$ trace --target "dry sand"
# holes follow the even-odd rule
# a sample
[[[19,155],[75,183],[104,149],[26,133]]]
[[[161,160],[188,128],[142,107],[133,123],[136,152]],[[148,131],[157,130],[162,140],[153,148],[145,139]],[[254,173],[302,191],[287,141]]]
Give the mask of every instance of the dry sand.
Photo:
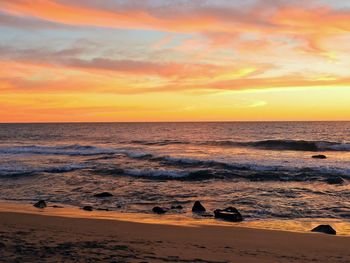
[[[34,213],[30,210],[25,213],[19,212],[6,212],[0,208],[0,262],[144,262],[296,262],[350,262],[350,237],[342,236],[332,236],[314,233],[299,233],[280,231],[256,229],[243,227],[210,225],[194,226],[185,225],[181,226],[152,223],[142,223],[105,219],[76,218]],[[85,212],[85,217],[90,216],[89,212]]]

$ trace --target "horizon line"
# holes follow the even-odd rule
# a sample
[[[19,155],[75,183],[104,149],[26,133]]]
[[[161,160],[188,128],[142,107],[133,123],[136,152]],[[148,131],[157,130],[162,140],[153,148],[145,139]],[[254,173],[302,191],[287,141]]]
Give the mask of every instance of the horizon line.
[[[273,123],[280,122],[278,123],[287,122],[350,122],[350,120],[260,120],[262,121],[254,120],[237,120],[235,121],[87,121],[89,122],[83,121],[79,121],[57,122],[53,121],[43,122],[1,122],[0,120],[0,124],[88,124],[107,123],[105,124],[111,123],[109,124],[116,123],[255,123],[259,122],[264,123]]]

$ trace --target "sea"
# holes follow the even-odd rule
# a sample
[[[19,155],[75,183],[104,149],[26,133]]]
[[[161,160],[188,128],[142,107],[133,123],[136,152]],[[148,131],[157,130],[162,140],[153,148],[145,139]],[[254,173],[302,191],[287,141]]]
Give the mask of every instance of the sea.
[[[209,211],[230,206],[236,207],[242,214],[246,220],[299,219],[313,220],[319,218],[334,219],[346,222],[350,221],[350,122],[210,122],[196,123],[59,123],[37,124],[0,124],[0,200],[30,203],[42,199],[52,204],[68,205],[80,208],[89,205],[96,208],[119,212],[150,214],[154,206],[169,208],[174,205],[182,205],[184,209],[171,209],[168,213],[192,217],[191,208],[193,202],[199,200]],[[114,196],[107,198],[95,198],[94,193],[109,192]],[[323,154],[327,159],[316,159],[311,156]]]

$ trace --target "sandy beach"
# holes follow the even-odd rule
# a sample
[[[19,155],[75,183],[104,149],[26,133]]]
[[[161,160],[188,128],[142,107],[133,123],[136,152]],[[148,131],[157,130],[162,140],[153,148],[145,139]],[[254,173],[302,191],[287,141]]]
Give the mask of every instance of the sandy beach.
[[[179,225],[151,222],[150,217],[144,223],[113,219],[88,218],[92,215],[87,212],[80,214],[77,218],[63,216],[65,208],[59,209],[51,209],[51,211],[59,211],[60,216],[34,209],[30,209],[20,212],[19,206],[12,212],[8,212],[9,206],[2,204],[0,211],[0,262],[7,262],[141,262],[350,262],[350,238],[346,236],[332,236],[314,233],[301,233],[258,229],[228,225],[195,225],[185,224]]]

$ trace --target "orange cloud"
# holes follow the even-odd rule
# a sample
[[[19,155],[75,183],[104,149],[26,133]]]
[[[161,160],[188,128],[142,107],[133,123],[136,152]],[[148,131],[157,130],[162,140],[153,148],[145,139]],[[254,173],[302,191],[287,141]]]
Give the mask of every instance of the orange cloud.
[[[58,74],[53,73],[50,78],[55,75],[64,76],[67,72],[62,71],[65,69],[81,71],[86,73],[95,74],[108,74],[121,77],[130,75],[147,76],[157,77],[167,79],[183,79],[214,78],[218,76],[233,74],[247,68],[258,68],[252,72],[256,72],[262,73],[264,71],[272,68],[272,65],[265,64],[243,63],[236,63],[235,65],[214,63],[176,62],[155,61],[122,59],[118,59],[99,57],[88,59],[75,58],[84,52],[84,48],[79,48],[63,49],[59,51],[40,50],[26,49],[18,50],[11,48],[0,48],[0,55],[4,58],[0,62],[0,68],[3,68],[3,72],[7,77],[12,74],[18,77],[22,75],[38,74],[41,71],[50,69],[60,71]]]
[[[0,4],[0,10],[18,17],[30,17],[40,19],[45,22],[59,23],[63,25],[103,27],[131,29],[143,29],[173,32],[198,33],[211,40],[211,47],[232,46],[232,42],[242,34],[249,32],[273,36],[286,36],[292,39],[302,39],[303,44],[299,47],[306,52],[318,54],[327,52],[322,46],[323,39],[348,32],[350,28],[350,11],[341,11],[333,9],[329,6],[317,4],[298,7],[287,1],[283,3],[276,1],[259,1],[254,5],[241,10],[238,4],[235,8],[231,5],[226,7],[210,6],[202,4],[184,6],[173,4],[158,8],[145,4],[133,2],[129,4],[114,4],[111,9],[103,8],[103,3],[93,6],[81,1],[77,3],[65,1],[43,0],[2,0]]]
[[[100,74],[100,70],[113,70],[114,67],[110,68],[105,66],[100,68],[95,65],[92,69],[87,71],[83,67],[83,71],[76,67],[70,68],[52,66],[48,64],[42,65],[33,65],[29,63],[8,62],[2,61],[0,64],[0,70],[6,73],[7,77],[0,77],[0,87],[6,91],[15,91],[21,93],[64,93],[77,91],[92,92],[103,92],[119,94],[133,94],[173,92],[182,92],[195,91],[199,94],[206,94],[209,90],[212,92],[226,90],[238,90],[276,88],[315,87],[322,87],[350,85],[350,78],[342,78],[335,76],[329,75],[325,77],[315,76],[313,77],[300,75],[287,75],[275,77],[269,77],[263,76],[264,72],[269,69],[269,65],[261,65],[257,67],[222,67],[211,65],[188,65],[184,65],[173,68],[171,66],[163,71],[160,70],[162,78],[156,79],[148,79],[153,69],[147,69],[142,72],[143,67],[137,69],[132,73],[138,76],[138,80],[135,79],[133,75],[121,78],[115,78],[119,75]],[[68,68],[73,71],[69,74]],[[176,78],[170,78],[169,76],[176,76]]]
[[[171,5],[164,5],[162,9],[155,7],[133,3],[129,5],[115,4],[110,9],[90,6],[81,1],[77,5],[73,2],[48,0],[3,0],[0,4],[0,9],[14,15],[36,17],[45,20],[74,25],[126,28],[151,29],[179,32],[219,32],[235,33],[250,29],[260,31],[272,32],[276,31],[296,33],[300,31],[307,32],[316,32],[321,28],[323,32],[347,31],[350,27],[348,21],[350,14],[345,11],[336,11],[327,6],[316,5],[298,9],[290,4],[273,4],[265,1],[242,11],[239,4],[235,8],[231,5],[226,7],[208,6],[200,3],[184,6],[175,3]],[[242,27],[231,27],[236,25]],[[313,27],[317,24],[318,28]]]
[[[225,90],[233,91],[252,90],[259,90],[279,88],[292,88],[319,87],[324,87],[341,86],[343,87],[350,86],[350,78],[334,79],[330,78],[318,79],[308,79],[304,77],[300,76],[284,76],[282,77],[251,78],[241,78],[232,80],[218,81],[208,82],[204,84],[200,84],[196,83],[188,84],[183,83],[182,85],[176,84],[178,83],[165,86],[152,88],[145,90],[147,92],[160,92],[173,91],[171,92],[180,91],[191,91],[196,90],[201,91],[205,94],[207,90],[215,91],[217,92]]]

